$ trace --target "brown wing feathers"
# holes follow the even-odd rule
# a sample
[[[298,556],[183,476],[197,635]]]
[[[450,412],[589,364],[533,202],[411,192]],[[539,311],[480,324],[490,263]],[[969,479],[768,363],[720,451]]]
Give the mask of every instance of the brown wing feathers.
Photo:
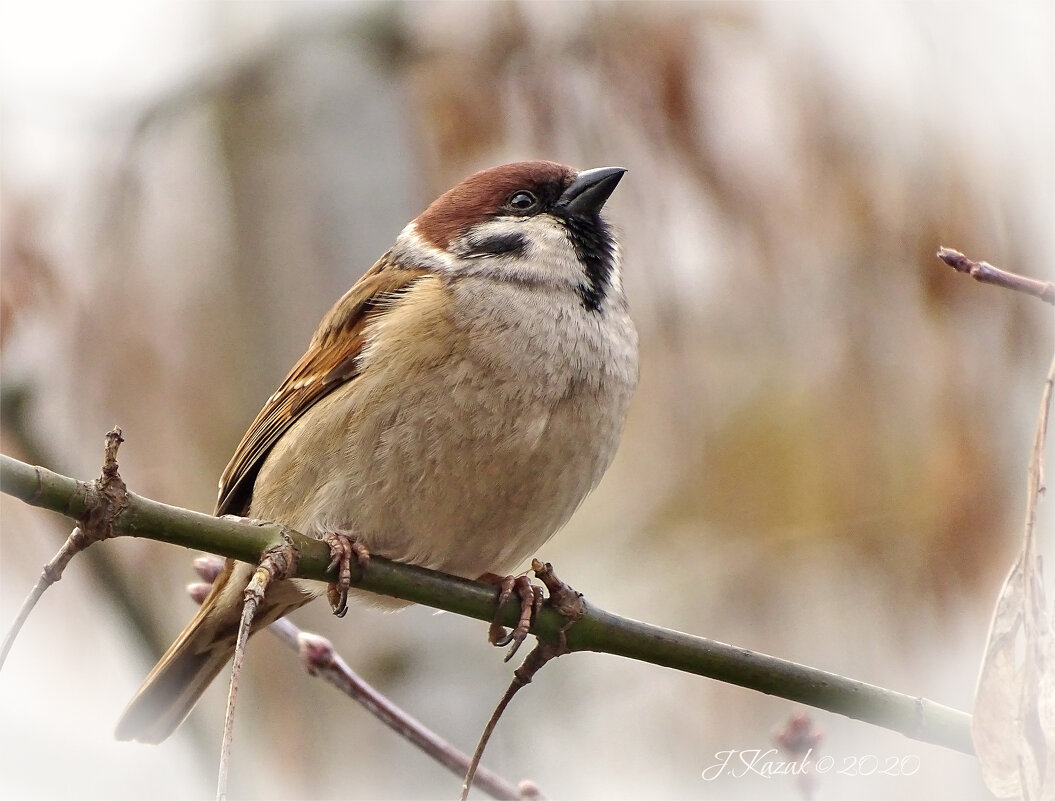
[[[216,513],[244,515],[248,510],[255,478],[266,455],[302,412],[337,387],[354,378],[359,370],[358,358],[365,342],[365,329],[372,316],[395,296],[407,290],[425,271],[398,267],[386,254],[337,302],[324,318],[314,335],[307,351],[293,367],[278,389],[268,400],[247,431],[221,477]]]

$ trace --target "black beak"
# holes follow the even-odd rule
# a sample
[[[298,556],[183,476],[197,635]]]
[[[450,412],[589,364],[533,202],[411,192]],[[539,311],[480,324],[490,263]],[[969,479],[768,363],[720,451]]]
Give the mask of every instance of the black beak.
[[[622,176],[628,170],[618,167],[603,167],[580,172],[572,183],[564,192],[558,201],[557,206],[572,214],[581,215],[599,212],[614,190]]]

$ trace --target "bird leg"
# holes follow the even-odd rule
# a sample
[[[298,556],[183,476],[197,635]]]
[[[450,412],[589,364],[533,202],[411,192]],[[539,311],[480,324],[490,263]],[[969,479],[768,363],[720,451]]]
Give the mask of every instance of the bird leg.
[[[354,555],[361,571],[365,571],[370,561],[370,552],[357,535],[344,532],[326,532],[320,537],[330,548],[332,560],[327,571],[337,571],[337,581],[328,586],[327,594],[334,616],[343,617],[347,611],[347,595],[352,582],[350,565],[352,556]]]

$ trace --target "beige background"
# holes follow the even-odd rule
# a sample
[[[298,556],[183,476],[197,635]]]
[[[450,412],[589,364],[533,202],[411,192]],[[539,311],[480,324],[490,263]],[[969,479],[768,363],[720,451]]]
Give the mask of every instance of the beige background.
[[[0,30],[2,213],[2,451],[84,478],[97,475],[104,432],[116,422],[125,429],[121,471],[135,492],[208,512],[218,476],[248,422],[305,345],[319,317],[436,194],[478,167],[534,157],[630,170],[608,207],[625,240],[627,285],[642,338],[642,377],[619,457],[599,490],[541,554],[594,603],[625,615],[723,640],[968,710],[992,604],[1019,538],[1029,442],[1052,337],[1051,315],[1039,303],[959,278],[932,256],[940,243],[1028,274],[1051,278],[1053,199],[1053,12],[1047,3],[709,4],[446,3],[372,4],[174,2],[81,4],[5,2]],[[97,545],[44,600],[0,676],[0,798],[188,798],[212,794],[224,689],[215,686],[178,736],[159,748],[113,743],[112,725],[145,672],[190,615],[191,554],[145,540]],[[798,798],[792,781],[726,777],[708,785],[699,776],[721,750],[764,748],[795,705],[710,681],[600,655],[574,655],[551,666],[510,708],[485,761],[511,779],[531,778],[552,798]],[[299,667],[264,635],[254,641],[231,771],[234,798],[455,798],[459,784]],[[332,637],[357,671],[469,751],[509,677],[480,624],[417,607],[391,616],[360,607],[338,622],[321,602],[296,614],[298,624]],[[828,775],[819,784],[819,798],[984,798],[974,760],[819,711],[823,755],[920,758],[913,777]],[[5,625],[68,525],[5,498],[0,507],[0,624]]]

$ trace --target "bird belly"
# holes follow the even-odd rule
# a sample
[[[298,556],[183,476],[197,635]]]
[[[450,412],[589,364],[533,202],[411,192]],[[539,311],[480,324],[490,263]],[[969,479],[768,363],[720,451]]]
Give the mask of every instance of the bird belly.
[[[507,339],[474,337],[461,316],[450,316],[450,303],[438,303],[434,310],[426,292],[421,302],[401,305],[414,322],[384,316],[386,323],[372,331],[359,375],[316,403],[281,438],[263,464],[255,485],[251,515],[280,521],[311,535],[335,530],[355,533],[374,554],[471,578],[487,573],[507,574],[559,530],[603,475],[616,449],[636,375],[636,361],[624,371],[607,372],[601,359],[583,362],[581,342],[576,342],[575,360],[540,348],[520,331],[511,328]]]
[[[343,430],[332,430],[329,413],[321,404],[286,434],[262,470],[252,508],[252,516],[280,520],[285,509],[297,510],[285,523],[309,534],[346,530],[359,536],[374,554],[472,578],[487,572],[505,574],[542,545],[568,518],[608,466],[602,454],[581,449],[582,433],[573,431],[581,414],[582,398],[518,397],[518,393],[500,394],[468,365],[447,367],[465,373],[453,387],[427,380],[404,388],[397,401],[363,406],[362,394],[369,394],[368,381],[322,401],[345,409]],[[437,406],[437,393],[444,393],[445,403]]]
[[[319,401],[276,444],[256,479],[251,516],[278,520],[309,535],[340,530],[358,535],[372,553],[473,579],[485,572],[507,574],[563,525],[605,472],[615,452],[633,383],[585,380],[542,359],[546,374],[533,377],[518,375],[511,364],[482,363],[479,352],[459,347],[459,337],[432,337],[427,347],[403,348],[391,341],[368,353],[362,374]]]

